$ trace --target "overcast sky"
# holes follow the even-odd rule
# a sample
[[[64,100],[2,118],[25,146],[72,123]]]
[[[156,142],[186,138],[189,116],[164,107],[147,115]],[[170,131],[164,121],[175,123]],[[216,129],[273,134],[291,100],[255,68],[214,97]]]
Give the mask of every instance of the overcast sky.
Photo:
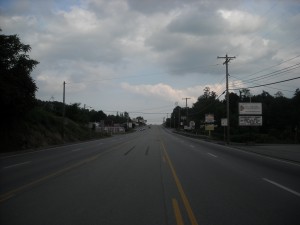
[[[107,114],[128,111],[131,117],[142,116],[150,123],[161,123],[168,113],[171,113],[177,101],[179,106],[185,106],[185,97],[192,98],[187,102],[190,108],[201,94],[206,86],[220,95],[225,91],[225,68],[223,59],[217,59],[217,56],[237,56],[229,63],[230,89],[256,86],[299,77],[300,51],[300,2],[296,0],[241,1],[209,0],[97,0],[0,0],[0,26],[3,34],[18,34],[22,42],[33,47],[29,57],[40,62],[32,74],[38,88],[37,99],[62,101],[63,82],[66,81],[66,103],[80,103],[96,110],[102,110]],[[259,94],[264,90],[273,95],[280,90],[287,97],[292,97],[296,89],[300,87],[300,79],[273,85],[251,89],[251,94]]]

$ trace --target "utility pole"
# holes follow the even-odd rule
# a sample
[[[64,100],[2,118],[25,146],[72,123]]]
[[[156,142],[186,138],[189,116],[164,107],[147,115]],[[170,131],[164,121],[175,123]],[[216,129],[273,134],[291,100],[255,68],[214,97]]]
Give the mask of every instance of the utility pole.
[[[167,113],[166,126],[167,128],[168,126],[168,113]]]
[[[63,85],[63,122],[62,135],[63,143],[65,139],[65,86],[66,82],[64,80]]]
[[[227,144],[231,143],[230,142],[230,125],[229,116],[230,118],[229,111],[229,94],[228,75],[229,77],[228,68],[228,64],[232,58],[233,59],[237,57],[229,57],[226,53],[226,56],[224,57],[219,57],[219,56],[216,58],[221,59],[219,58],[224,59],[225,59],[225,62],[224,61],[223,65],[225,64],[226,66],[226,95],[227,111]]]
[[[178,120],[179,126],[178,124],[178,129],[180,129],[181,122],[180,115],[181,108],[179,106],[178,111],[178,116],[179,120],[178,118],[179,122]]]
[[[192,98],[182,98],[182,100],[186,100],[186,121],[188,127],[188,113],[187,100]]]
[[[174,129],[176,129],[176,122],[175,109],[174,112],[173,111],[174,118]],[[175,108],[178,106],[178,102],[175,102]]]

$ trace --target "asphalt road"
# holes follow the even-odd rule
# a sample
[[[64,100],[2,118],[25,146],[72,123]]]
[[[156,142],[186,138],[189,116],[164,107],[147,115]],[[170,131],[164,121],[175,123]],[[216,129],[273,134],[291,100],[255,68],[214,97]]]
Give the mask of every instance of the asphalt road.
[[[300,164],[274,159],[228,147],[196,140],[173,134],[157,125],[152,128],[130,134],[94,141],[41,150],[37,152],[26,152],[17,155],[1,156],[0,161],[1,184],[0,189],[0,224],[23,224],[27,225],[42,224],[56,224],[139,225],[196,225],[273,224],[295,225],[300,224]]]

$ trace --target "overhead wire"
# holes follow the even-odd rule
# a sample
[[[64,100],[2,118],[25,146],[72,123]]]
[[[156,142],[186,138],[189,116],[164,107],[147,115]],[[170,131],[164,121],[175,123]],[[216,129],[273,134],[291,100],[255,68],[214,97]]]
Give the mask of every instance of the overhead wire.
[[[279,81],[266,84],[253,86],[249,87],[244,87],[247,89],[255,88],[258,87],[267,86],[269,85],[281,83],[293,80],[300,79],[300,77],[295,77],[293,78]],[[236,88],[238,89],[229,89],[232,90],[240,90],[240,88]]]
[[[252,77],[253,77],[253,78],[247,80],[242,82],[246,82],[247,81],[249,83],[252,81],[266,80],[266,81],[271,79],[272,78],[277,77],[282,74],[279,71],[275,72],[274,72],[260,76],[258,76],[254,77],[253,76],[267,70],[280,65],[284,63],[292,60],[296,58],[300,57],[300,55],[298,55],[294,57],[277,64],[272,66],[268,67],[256,72],[249,75],[245,75],[242,77],[247,76],[247,78]],[[285,48],[296,41],[300,39],[299,35],[298,37],[289,41],[284,45],[278,49],[277,50]],[[279,1],[277,1],[277,2],[273,4],[265,14],[263,14],[262,18],[267,16],[266,15],[270,13],[269,12],[273,11],[273,8],[277,5]],[[260,35],[262,39],[268,35],[273,32],[273,31],[278,25],[276,26],[272,26],[273,28],[267,32],[263,33],[265,34]],[[257,37],[258,32],[255,32],[250,39],[250,41]],[[289,72],[290,71],[299,68],[294,66],[294,67],[289,70],[287,69],[286,68],[285,72]],[[241,46],[237,46],[233,48],[230,50],[232,51],[236,49]],[[275,17],[278,18],[279,16]],[[287,90],[285,91],[290,91],[288,90]]]
[[[261,75],[257,77],[248,79],[245,80],[241,79],[243,82],[252,83],[252,82],[261,80],[266,79],[268,80],[271,76],[273,78],[275,76],[281,75],[289,72],[299,68],[300,67],[300,63],[296,63],[296,64],[280,69],[266,74]],[[239,79],[238,77],[237,79]]]
[[[289,92],[293,93],[294,91],[284,89],[280,88],[279,88],[268,86],[267,88],[276,90]],[[231,75],[231,77],[235,78],[237,80],[238,84],[238,85],[234,83],[233,84],[232,86],[234,87],[235,86],[244,85],[243,81],[238,79],[238,78]],[[230,90],[236,90],[247,89],[247,87],[240,87],[236,88],[230,88]],[[260,85],[260,84],[252,82],[244,82],[247,83],[255,85]]]
[[[251,74],[245,75],[243,75],[243,77],[245,76],[250,77],[259,73],[267,70],[272,68],[283,64],[287,62],[300,57],[300,55],[297,55],[297,56],[290,58],[279,63],[268,67],[258,71]]]

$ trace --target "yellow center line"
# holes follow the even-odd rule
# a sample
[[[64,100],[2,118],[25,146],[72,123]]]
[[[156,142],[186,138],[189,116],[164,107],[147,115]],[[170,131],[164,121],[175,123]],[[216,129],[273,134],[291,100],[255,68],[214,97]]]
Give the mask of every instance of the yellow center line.
[[[84,164],[92,161],[97,159],[101,154],[97,154],[99,155],[96,155],[87,159],[81,161],[63,169],[59,170],[55,172],[45,176],[32,182],[28,183],[24,185],[14,189],[0,196],[0,202],[3,202],[12,197],[17,193],[25,189],[38,184],[53,177],[55,177],[61,174],[71,170]]]
[[[177,175],[174,167],[167,152],[164,144],[162,140],[161,143],[161,145],[165,155],[167,162],[168,163],[172,173],[174,179],[178,190],[184,205],[188,215],[190,221],[192,225],[198,225],[198,223],[192,209],[188,199],[184,191],[180,181]]]
[[[67,167],[45,176],[32,182],[26,184],[14,189],[7,192],[1,195],[0,196],[0,203],[5,201],[16,195],[17,193],[22,191],[28,188],[38,184],[51,178],[54,177],[58,176],[64,173],[76,168],[93,161],[104,155],[108,153],[117,147],[121,146],[129,142],[130,141],[128,141],[121,144],[117,144],[117,145],[111,147],[111,149],[101,153],[97,154],[96,155],[73,164]]]
[[[184,225],[183,219],[181,214],[179,206],[177,200],[173,198],[172,200],[173,208],[177,224],[178,225]]]

